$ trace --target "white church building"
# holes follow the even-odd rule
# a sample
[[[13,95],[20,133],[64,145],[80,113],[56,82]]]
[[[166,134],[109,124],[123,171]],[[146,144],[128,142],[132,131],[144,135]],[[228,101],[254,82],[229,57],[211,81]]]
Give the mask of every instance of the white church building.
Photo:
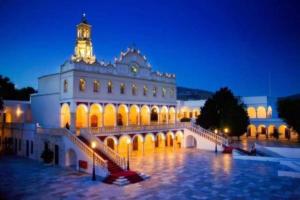
[[[126,170],[128,166],[129,152],[137,152],[141,154],[148,152],[155,152],[155,149],[193,147],[209,150],[221,150],[227,143],[227,139],[215,133],[189,123],[180,123],[181,118],[195,118],[201,114],[201,108],[206,100],[190,101],[178,101],[176,95],[176,79],[175,74],[155,72],[147,59],[137,48],[129,48],[123,52],[112,62],[98,61],[93,52],[93,47],[91,37],[91,26],[83,15],[82,21],[77,25],[77,36],[74,55],[62,65],[58,73],[43,76],[38,79],[38,93],[32,95],[29,102],[11,101],[5,101],[4,115],[2,115],[1,144],[0,149],[9,145],[15,153],[34,159],[41,160],[40,155],[45,148],[51,149],[54,153],[54,164],[71,167],[92,173],[92,151],[91,144],[95,143],[96,147],[101,153],[96,155],[97,175],[104,177],[113,173],[117,166],[119,170]],[[265,97],[242,97],[242,101],[246,104],[251,123],[247,135],[251,137],[270,135],[277,127],[284,136],[288,127],[277,117],[275,100]]]

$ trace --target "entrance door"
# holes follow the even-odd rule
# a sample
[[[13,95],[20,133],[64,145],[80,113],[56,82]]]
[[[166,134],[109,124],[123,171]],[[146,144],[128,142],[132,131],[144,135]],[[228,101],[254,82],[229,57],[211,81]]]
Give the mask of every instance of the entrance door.
[[[59,146],[57,145],[55,145],[55,165],[58,165],[59,163]]]

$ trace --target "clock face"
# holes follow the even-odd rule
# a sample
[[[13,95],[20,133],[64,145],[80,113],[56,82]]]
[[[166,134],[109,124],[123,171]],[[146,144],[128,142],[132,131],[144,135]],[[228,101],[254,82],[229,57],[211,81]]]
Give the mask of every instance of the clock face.
[[[133,65],[132,67],[131,65],[131,72],[136,75],[138,71],[138,68],[137,67]]]

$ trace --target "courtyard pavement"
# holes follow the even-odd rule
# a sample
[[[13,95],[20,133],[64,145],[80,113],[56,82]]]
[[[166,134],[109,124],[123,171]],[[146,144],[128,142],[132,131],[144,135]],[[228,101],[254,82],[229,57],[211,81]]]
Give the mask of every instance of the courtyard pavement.
[[[57,167],[45,166],[35,161],[13,156],[0,157],[0,199],[44,199],[48,200],[59,199],[155,199],[250,199],[300,199],[300,179],[284,177],[278,177],[276,172],[280,169],[289,170],[283,166],[275,163],[240,160],[236,160],[232,159],[231,155],[217,154],[210,152],[191,149],[184,149],[180,150],[169,150],[143,156],[134,156],[131,160],[131,169],[138,170],[151,175],[151,178],[142,182],[122,187],[101,183],[100,181],[92,182],[90,175],[79,173],[71,170],[67,170]]]

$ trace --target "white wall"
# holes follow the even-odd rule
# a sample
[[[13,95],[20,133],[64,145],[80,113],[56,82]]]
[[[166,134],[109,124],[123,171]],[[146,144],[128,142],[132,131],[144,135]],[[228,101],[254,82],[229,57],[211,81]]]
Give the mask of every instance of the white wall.
[[[57,93],[58,94],[40,95],[33,95],[31,98],[31,106],[32,110],[33,120],[34,123],[38,123],[42,126],[51,127],[60,127],[60,107],[59,94]]]

